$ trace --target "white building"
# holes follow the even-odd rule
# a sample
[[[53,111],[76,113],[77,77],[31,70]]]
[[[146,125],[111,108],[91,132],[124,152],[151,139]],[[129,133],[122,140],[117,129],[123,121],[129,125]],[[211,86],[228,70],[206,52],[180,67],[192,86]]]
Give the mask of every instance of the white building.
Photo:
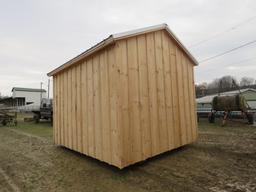
[[[17,99],[18,102],[23,102],[21,103],[17,103],[17,106],[27,105],[40,106],[40,102],[41,98],[46,98],[46,90],[43,89],[27,88],[13,87],[12,90],[12,97],[13,99]],[[20,99],[20,100],[18,99],[19,97]]]

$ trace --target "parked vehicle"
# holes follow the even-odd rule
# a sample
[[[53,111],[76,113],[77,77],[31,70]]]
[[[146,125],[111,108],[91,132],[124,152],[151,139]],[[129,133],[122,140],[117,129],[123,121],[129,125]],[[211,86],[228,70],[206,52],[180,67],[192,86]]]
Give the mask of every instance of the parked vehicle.
[[[53,112],[52,103],[52,99],[49,99],[43,98],[41,102],[39,111],[33,111],[34,115],[35,113],[34,118],[34,119],[37,124],[40,120],[41,119],[50,120],[52,123],[53,117]]]

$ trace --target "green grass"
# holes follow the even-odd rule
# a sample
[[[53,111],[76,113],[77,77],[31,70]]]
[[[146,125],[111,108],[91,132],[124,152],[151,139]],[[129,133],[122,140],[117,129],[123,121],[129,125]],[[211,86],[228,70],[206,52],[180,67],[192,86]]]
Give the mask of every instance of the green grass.
[[[216,118],[216,122],[214,124],[210,123],[209,124],[207,119],[200,118],[200,122],[198,123],[198,127],[200,132],[220,132],[224,133],[235,132],[239,133],[245,131],[249,133],[251,132],[255,132],[255,127],[250,126],[246,124],[245,125],[245,121],[241,120],[240,120],[233,122],[228,121],[226,126],[222,127],[221,124],[221,120]],[[24,132],[27,133],[41,137],[52,138],[53,130],[52,126],[51,126],[50,122],[43,121],[37,124],[33,122],[25,122],[23,121],[24,117],[31,117],[34,115],[32,114],[18,114],[18,123],[17,127],[12,126],[11,128],[19,130]]]
[[[41,137],[45,137],[50,138],[52,137],[52,132],[53,130],[51,125],[50,122],[42,122],[35,124],[37,123],[31,122],[23,122],[19,121],[17,126],[11,128],[16,129],[24,132],[27,133]]]
[[[254,132],[256,128],[250,125],[246,124],[246,120],[242,120],[227,121],[226,125],[225,126],[221,126],[221,119],[216,118],[215,123],[210,123],[209,124],[208,119],[200,118],[200,120],[198,124],[198,128],[200,132],[214,132],[219,133],[217,132],[227,133],[231,132],[238,133],[249,132],[247,133]]]
[[[23,121],[25,117],[26,118],[33,118],[34,114],[32,113],[17,113],[17,120],[19,121]]]
[[[10,128],[14,129],[30,134],[41,137],[50,138],[52,138],[53,130],[53,129],[50,122],[46,121],[38,122],[40,123],[30,122],[24,122],[24,118],[33,118],[33,113],[18,113],[17,115],[17,119],[18,123],[17,126],[10,126]]]

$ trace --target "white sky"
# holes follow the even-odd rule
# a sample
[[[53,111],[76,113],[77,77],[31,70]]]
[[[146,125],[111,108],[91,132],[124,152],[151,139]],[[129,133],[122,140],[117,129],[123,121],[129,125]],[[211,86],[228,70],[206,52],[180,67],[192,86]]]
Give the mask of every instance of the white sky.
[[[0,92],[4,95],[10,95],[12,86],[40,88],[40,81],[44,83],[43,87],[47,89],[47,78],[46,73],[89,48],[111,34],[162,23],[167,23],[172,30],[188,48],[198,61],[256,39],[256,17],[232,30],[222,33],[231,27],[241,23],[256,15],[256,0],[250,0],[161,0],[156,1],[148,0],[115,0],[104,1],[70,0],[0,0]],[[256,77],[256,42],[249,46],[213,60],[200,64],[195,71],[196,83],[208,82],[215,78],[225,75],[232,75],[238,78],[245,76]],[[189,46],[219,33],[223,34],[194,48]],[[239,62],[250,58],[255,58],[244,62]]]

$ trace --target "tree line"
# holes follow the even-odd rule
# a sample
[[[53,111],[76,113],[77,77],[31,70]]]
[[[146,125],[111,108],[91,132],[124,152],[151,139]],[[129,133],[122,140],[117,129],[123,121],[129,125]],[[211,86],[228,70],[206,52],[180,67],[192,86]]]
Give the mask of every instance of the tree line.
[[[254,78],[250,77],[244,77],[239,80],[241,81],[239,81],[234,77],[229,75],[218,78],[217,78],[212,81],[208,83],[204,82],[205,83],[196,84],[195,86],[196,92],[196,96],[197,98],[202,97],[208,95],[219,93],[223,92],[236,90],[238,89],[251,88],[255,88],[256,90],[256,81]]]

